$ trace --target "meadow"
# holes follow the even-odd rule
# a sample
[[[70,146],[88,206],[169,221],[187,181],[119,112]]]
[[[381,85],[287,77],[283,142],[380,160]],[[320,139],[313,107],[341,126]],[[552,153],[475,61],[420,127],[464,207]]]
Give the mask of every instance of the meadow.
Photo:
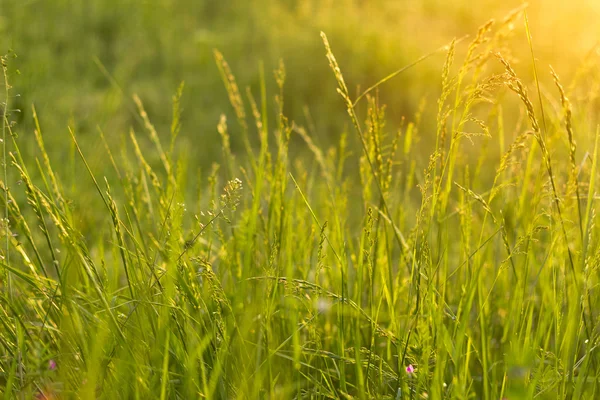
[[[585,2],[549,9],[538,3],[507,8],[492,5],[471,10],[468,1],[452,6],[429,0],[413,10],[394,1],[360,2],[264,1],[223,4],[186,0],[57,2],[0,0],[2,59],[2,123],[0,287],[0,394],[6,399],[380,398],[385,399],[592,399],[600,397],[600,295],[600,227],[598,223],[600,136],[600,50],[596,25],[584,26],[599,10]],[[543,24],[554,17],[565,20],[560,31]],[[404,30],[429,37],[402,36]],[[582,19],[566,19],[567,10]],[[391,21],[405,14],[404,24]]]

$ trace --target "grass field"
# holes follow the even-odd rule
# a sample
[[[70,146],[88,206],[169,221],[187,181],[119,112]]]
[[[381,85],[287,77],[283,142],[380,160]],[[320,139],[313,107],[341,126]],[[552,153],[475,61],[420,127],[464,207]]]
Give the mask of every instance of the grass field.
[[[0,392],[5,399],[385,398],[390,399],[592,399],[600,397],[600,225],[598,219],[600,165],[600,50],[591,43],[547,42],[551,34],[536,41],[539,16],[551,13],[538,5],[521,6],[453,39],[437,28],[425,47],[416,42],[395,62],[385,31],[376,25],[384,15],[350,1],[339,17],[351,22],[328,25],[336,7],[328,3],[326,15],[290,5],[317,3],[258,1],[270,19],[255,18],[260,7],[237,1],[229,8],[204,2],[186,11],[157,0],[180,25],[167,37],[134,36],[166,21],[146,7],[127,28],[131,41],[125,48],[106,46],[85,35],[79,44],[98,52],[84,63],[68,45],[61,58],[42,57],[43,47],[18,48],[45,28],[26,29],[12,21],[25,21],[26,7],[0,0],[7,13],[0,20],[0,29],[14,30],[13,51],[2,57],[2,116],[0,323]],[[205,14],[208,27],[196,36],[233,54],[231,65],[225,51],[200,52],[201,63],[214,66],[211,77],[195,77],[190,88],[210,91],[197,105],[178,75],[197,62],[171,45],[185,37],[188,12]],[[125,1],[112,10],[95,0],[78,8],[59,0],[55,8],[82,18],[78,23],[112,32],[114,18],[134,12],[135,2]],[[253,25],[252,47],[264,46],[263,63],[239,41],[247,27],[214,38],[228,18]],[[369,59],[369,45],[351,46],[352,30],[372,32],[373,58],[356,64],[338,62],[337,43],[343,60]],[[288,34],[307,52],[296,54],[284,45]],[[296,24],[274,35],[268,20]],[[361,10],[373,12],[371,24],[363,26],[355,18]],[[303,31],[302,12],[322,18]],[[167,53],[161,56],[140,47],[160,44]],[[67,83],[69,73],[82,75],[77,84]],[[447,15],[448,25],[460,25],[455,14]],[[53,12],[44,2],[34,2],[42,11]],[[323,23],[333,34],[314,32]],[[131,45],[140,49],[122,62]]]

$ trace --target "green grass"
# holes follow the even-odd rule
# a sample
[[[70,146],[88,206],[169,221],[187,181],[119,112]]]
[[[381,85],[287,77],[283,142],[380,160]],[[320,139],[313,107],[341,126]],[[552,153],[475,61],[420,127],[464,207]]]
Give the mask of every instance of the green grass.
[[[331,147],[319,146],[319,131],[286,118],[286,80],[294,79],[281,64],[273,75],[263,72],[255,89],[241,90],[222,53],[213,53],[235,119],[222,116],[217,127],[221,145],[196,142],[196,147],[219,148],[218,162],[203,170],[177,142],[181,128],[183,85],[173,97],[171,127],[156,129],[141,97],[132,98],[138,120],[124,140],[112,140],[99,128],[95,134],[101,146],[86,146],[74,125],[68,128],[70,158],[54,158],[43,141],[50,135],[32,107],[32,132],[18,133],[12,122],[11,55],[2,58],[4,72],[1,283],[0,312],[0,389],[5,398],[316,398],[484,398],[597,398],[600,384],[598,275],[600,264],[600,228],[596,219],[600,130],[598,118],[599,78],[593,56],[585,60],[568,86],[537,60],[528,25],[520,41],[529,42],[531,57],[518,63],[506,50],[514,25],[527,21],[521,8],[499,22],[485,24],[470,38],[450,42],[439,80],[440,95],[394,127],[377,93],[386,83],[363,95],[354,92],[324,33],[324,56],[313,62],[331,66],[328,82],[337,85],[338,101],[347,111],[347,127]],[[291,151],[302,143],[306,152]]]

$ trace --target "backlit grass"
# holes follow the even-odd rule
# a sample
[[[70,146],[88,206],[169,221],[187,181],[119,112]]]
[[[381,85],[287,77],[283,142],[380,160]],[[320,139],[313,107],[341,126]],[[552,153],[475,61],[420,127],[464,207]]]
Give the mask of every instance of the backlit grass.
[[[505,49],[515,24],[527,23],[522,7],[501,21],[485,23],[473,36],[449,42],[438,82],[442,95],[421,104],[434,114],[419,111],[392,127],[378,96],[379,85],[355,94],[324,33],[324,57],[313,62],[329,64],[339,97],[349,115],[335,146],[323,148],[315,127],[285,118],[286,72],[283,62],[274,74],[264,73],[256,91],[242,89],[221,52],[213,53],[231,106],[233,119],[222,116],[217,127],[221,153],[206,156],[219,161],[203,171],[175,146],[180,129],[182,85],[173,98],[170,132],[156,130],[140,96],[133,98],[139,121],[118,144],[98,129],[101,146],[86,152],[73,125],[64,129],[81,182],[66,188],[67,160],[51,158],[44,144],[44,124],[32,109],[34,132],[20,132],[11,122],[11,55],[2,58],[4,72],[1,283],[0,313],[0,388],[5,398],[182,398],[432,398],[595,398],[599,396],[598,275],[600,264],[600,229],[596,222],[599,146],[597,53],[591,52],[568,84],[536,58],[529,30],[519,39],[529,46],[532,58],[517,61]],[[94,206],[95,222],[82,233],[82,209]],[[102,159],[103,175],[87,160]],[[37,152],[22,150],[34,137]],[[194,146],[214,149],[198,138]],[[231,151],[234,139],[245,152]],[[422,121],[423,115],[436,115],[435,121]]]

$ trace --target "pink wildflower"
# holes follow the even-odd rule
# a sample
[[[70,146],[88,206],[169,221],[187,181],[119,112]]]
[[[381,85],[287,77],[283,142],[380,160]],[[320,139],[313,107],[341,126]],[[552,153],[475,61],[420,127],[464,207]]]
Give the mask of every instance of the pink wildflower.
[[[52,359],[50,359],[48,363],[48,369],[53,371],[54,370],[58,367],[57,366],[56,362]]]
[[[409,364],[406,368],[406,373],[410,375],[414,373],[415,369],[412,364]]]

